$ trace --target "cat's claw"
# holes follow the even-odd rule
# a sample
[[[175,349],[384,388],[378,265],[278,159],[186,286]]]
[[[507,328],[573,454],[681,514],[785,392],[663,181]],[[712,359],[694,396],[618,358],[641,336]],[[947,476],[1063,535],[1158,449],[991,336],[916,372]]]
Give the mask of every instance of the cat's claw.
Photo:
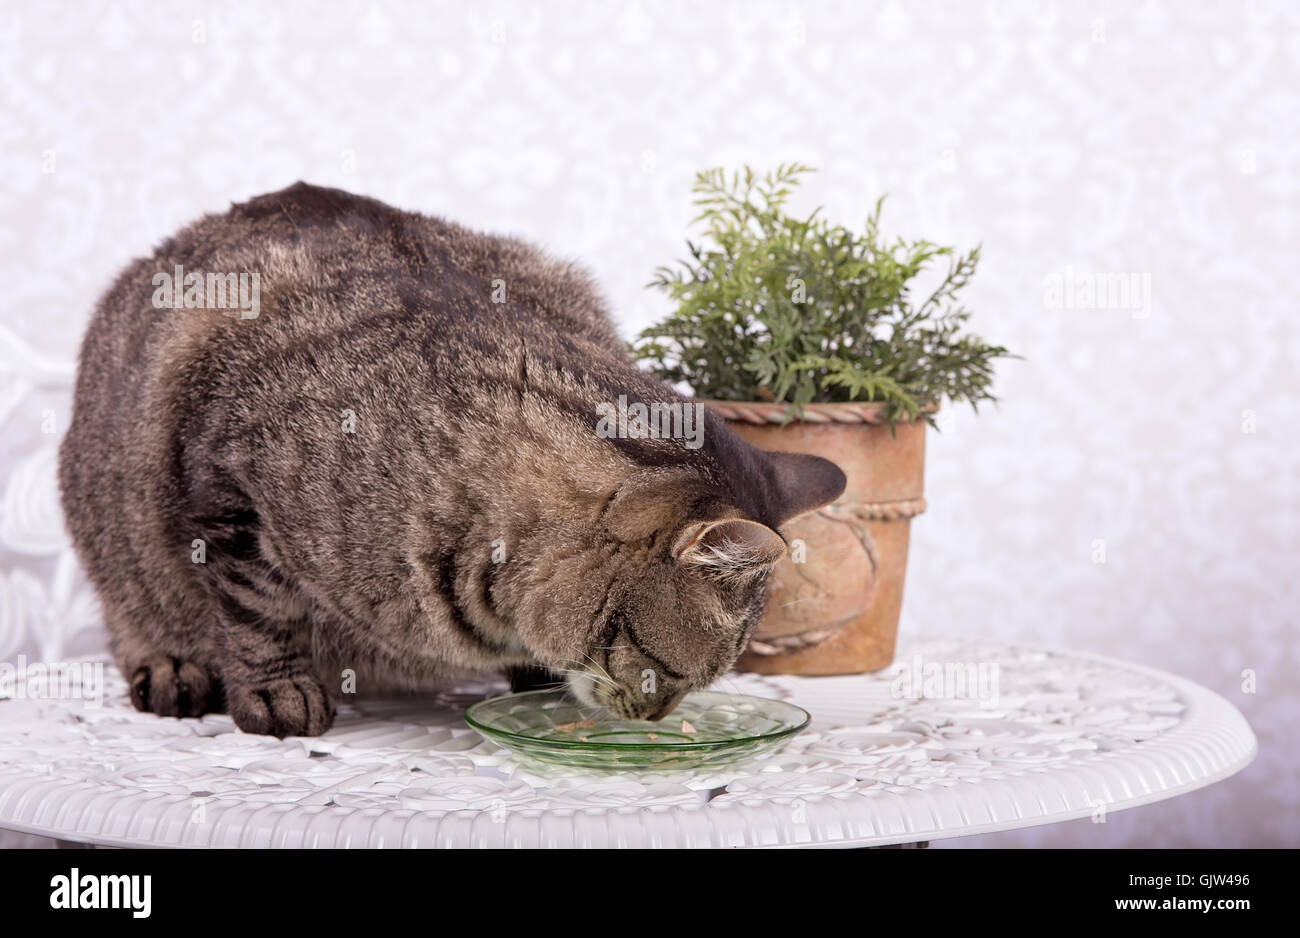
[[[327,731],[333,723],[336,709],[324,686],[316,677],[305,674],[294,674],[289,677],[272,680],[262,684],[238,687],[229,694],[229,712],[237,726],[245,732],[279,737],[296,736],[317,736]]]
[[[130,683],[130,698],[136,709],[164,716],[179,717],[196,717],[219,708],[221,693],[219,683],[207,669],[191,662],[168,656],[159,656],[142,664],[132,672]]]

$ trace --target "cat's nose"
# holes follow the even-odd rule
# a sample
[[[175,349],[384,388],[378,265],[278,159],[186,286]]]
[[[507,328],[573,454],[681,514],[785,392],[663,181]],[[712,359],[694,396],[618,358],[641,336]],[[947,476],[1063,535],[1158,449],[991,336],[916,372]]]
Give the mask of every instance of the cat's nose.
[[[687,691],[683,690],[676,693],[670,697],[661,705],[645,718],[650,721],[658,721],[662,719],[674,710],[678,704],[685,695]]]

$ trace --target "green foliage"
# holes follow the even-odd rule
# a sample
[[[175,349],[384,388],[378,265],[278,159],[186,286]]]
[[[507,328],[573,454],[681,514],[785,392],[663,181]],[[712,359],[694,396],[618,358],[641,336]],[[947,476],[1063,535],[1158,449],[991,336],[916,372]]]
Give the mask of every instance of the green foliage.
[[[884,198],[878,201],[862,235],[823,220],[820,208],[804,219],[786,213],[788,197],[810,167],[791,163],[761,177],[748,168],[728,175],[720,168],[698,174],[694,187],[706,243],[687,242],[689,256],[674,268],[660,267],[650,285],[664,290],[676,303],[675,312],[640,334],[635,354],[664,380],[688,383],[701,398],[789,402],[796,416],[808,402],[885,401],[891,422],[938,406],[943,400],[977,403],[995,399],[990,390],[994,360],[1010,353],[961,331],[970,314],[956,300],[980,260],[978,247],[965,254],[923,240],[886,242],[878,228]],[[918,303],[910,292],[913,279],[939,258],[947,261],[947,274],[937,288]]]

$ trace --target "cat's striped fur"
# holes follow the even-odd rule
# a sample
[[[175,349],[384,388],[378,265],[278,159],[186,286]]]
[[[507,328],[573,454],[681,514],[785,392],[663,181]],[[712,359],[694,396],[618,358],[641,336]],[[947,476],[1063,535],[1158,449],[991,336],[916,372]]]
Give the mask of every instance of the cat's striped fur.
[[[241,729],[278,735],[323,733],[348,668],[358,689],[416,689],[451,673],[531,666],[566,675],[576,694],[628,716],[662,717],[689,688],[705,686],[732,664],[762,611],[767,572],[784,547],[773,529],[792,516],[838,497],[844,476],[824,459],[757,452],[708,413],[702,448],[690,449],[679,439],[603,439],[596,434],[597,405],[618,399],[672,402],[682,398],[633,366],[586,274],[515,239],[490,236],[353,195],[300,183],[197,221],[124,270],[97,307],[82,347],[73,419],[60,453],[60,482],[70,533],[99,595],[115,654],[140,709],[184,717],[227,706]],[[260,275],[260,315],[248,320],[221,310],[154,308],[154,275],[178,265],[187,270]]]

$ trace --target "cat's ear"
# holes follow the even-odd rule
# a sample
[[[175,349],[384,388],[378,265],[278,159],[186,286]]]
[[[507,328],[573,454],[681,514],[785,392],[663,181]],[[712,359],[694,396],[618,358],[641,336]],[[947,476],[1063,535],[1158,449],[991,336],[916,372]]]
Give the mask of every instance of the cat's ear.
[[[784,452],[765,452],[773,468],[778,501],[774,523],[779,526],[797,516],[832,503],[844,492],[847,482],[844,472],[832,462],[824,458],[808,454]]]
[[[630,543],[645,540],[660,531],[672,531],[685,515],[687,500],[684,493],[692,482],[698,481],[698,477],[691,473],[666,469],[648,469],[636,473],[622,483],[603,509],[603,517],[606,527],[617,540]]]
[[[721,576],[749,573],[773,564],[784,556],[786,548],[785,542],[777,532],[763,524],[745,519],[729,519],[717,521],[700,522],[686,526],[673,544],[672,554],[680,563],[692,565]]]

